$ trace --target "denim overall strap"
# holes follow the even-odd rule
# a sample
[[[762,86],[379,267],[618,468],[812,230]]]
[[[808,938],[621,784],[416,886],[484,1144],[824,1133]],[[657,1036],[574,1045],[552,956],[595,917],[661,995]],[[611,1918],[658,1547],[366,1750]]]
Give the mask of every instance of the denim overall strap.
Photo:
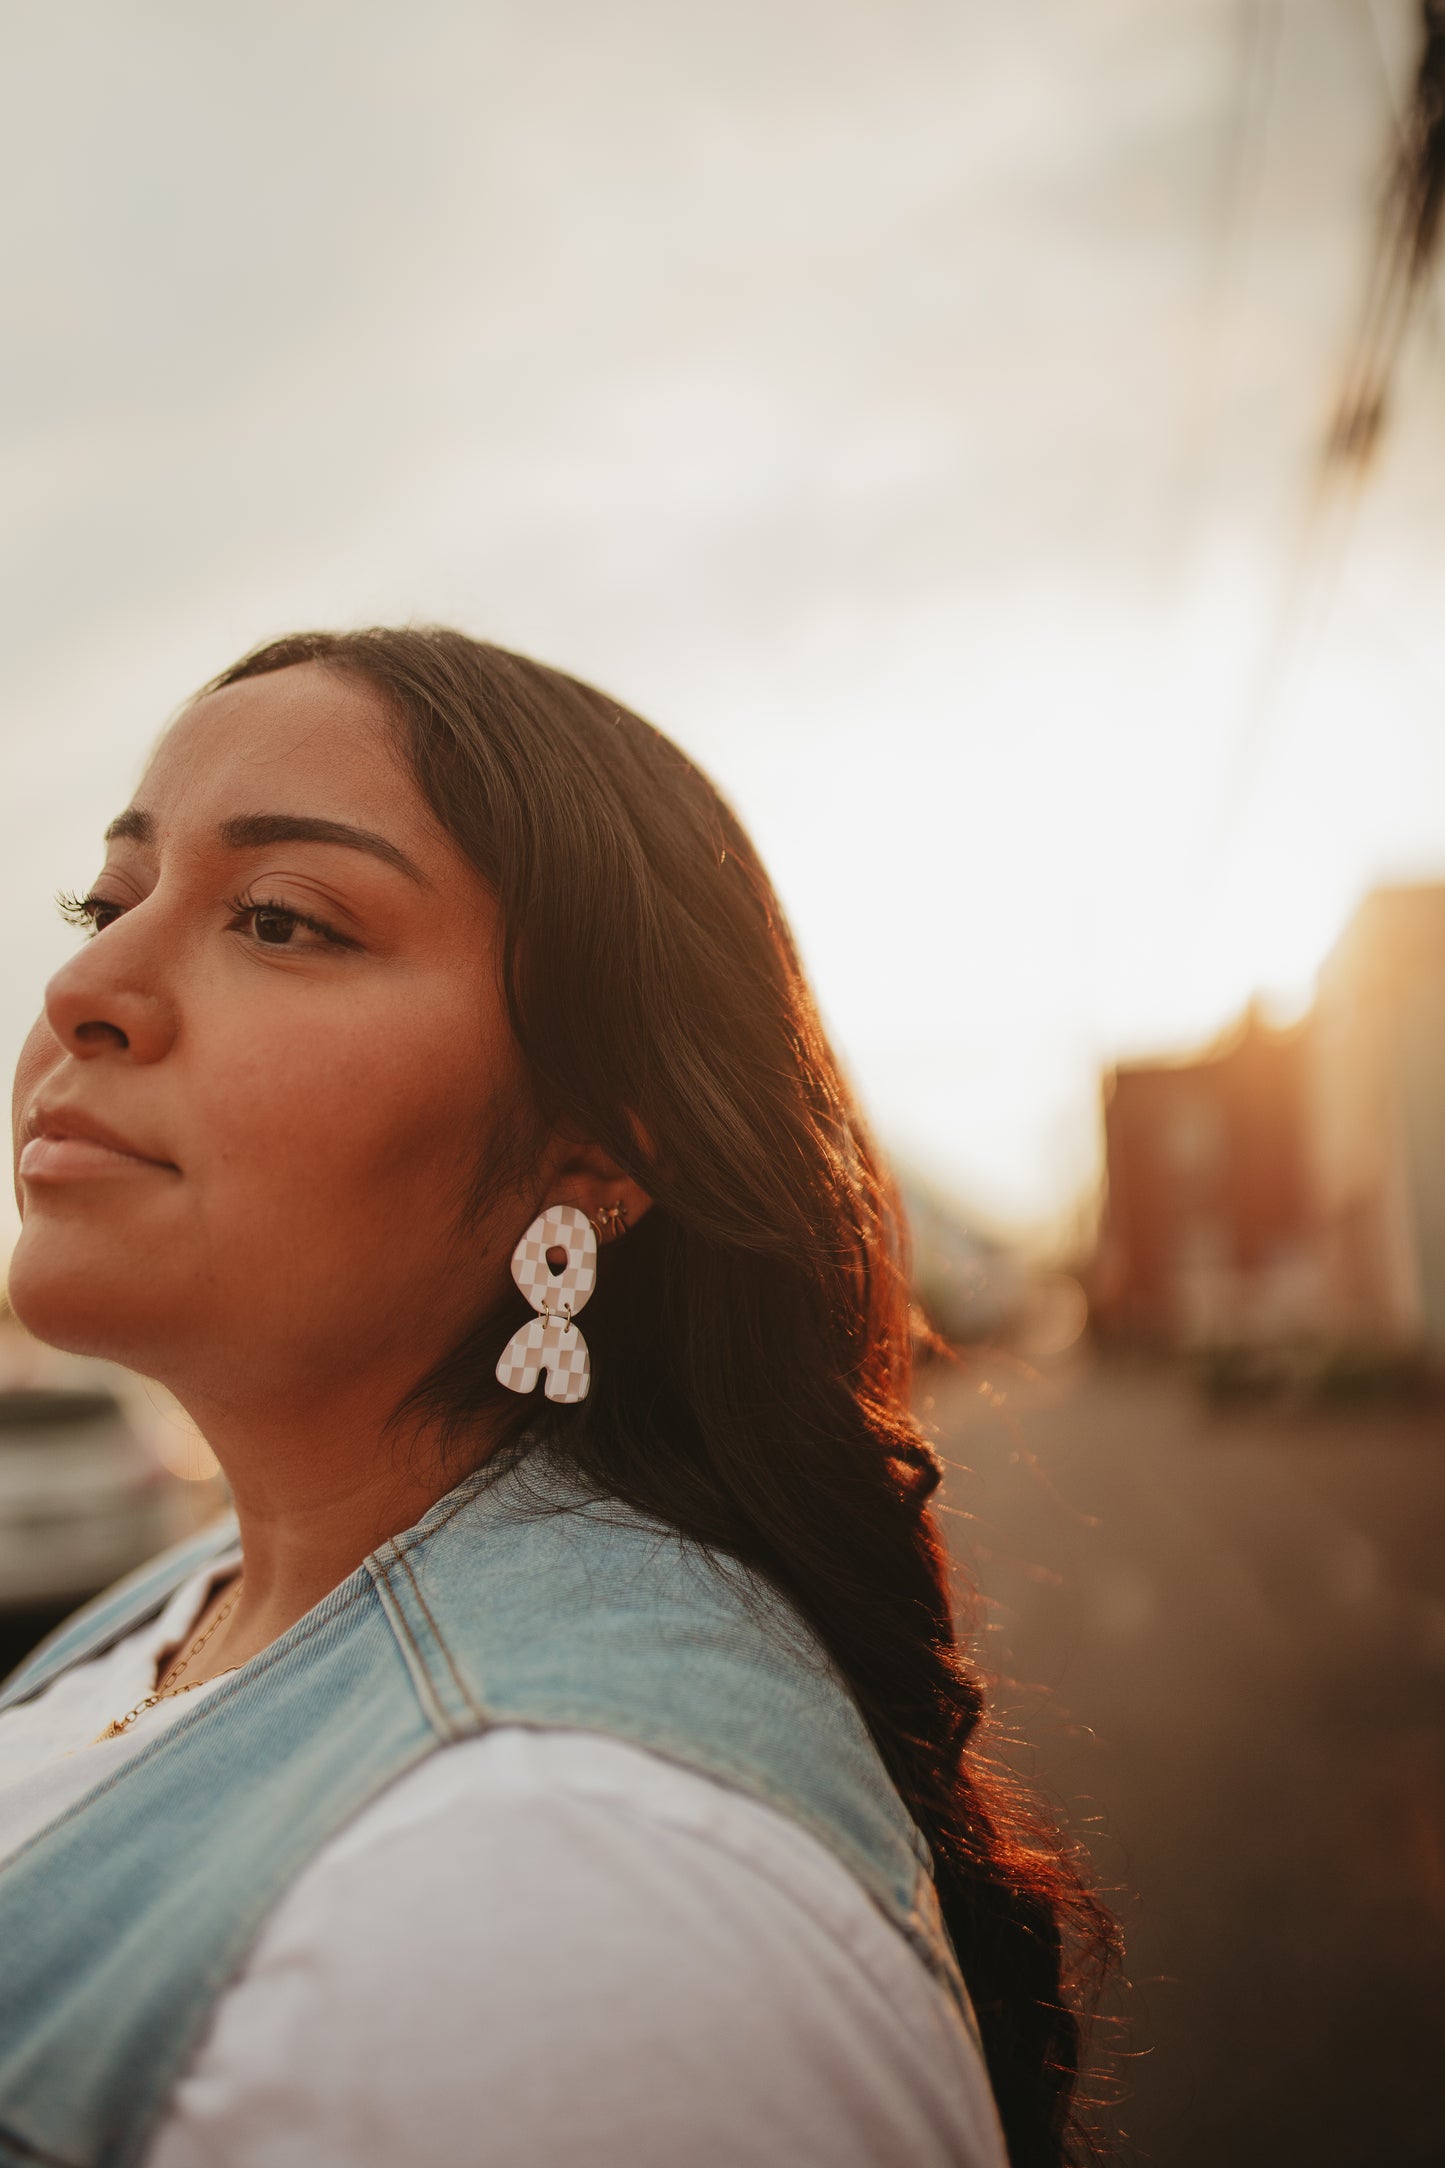
[[[584,1497],[541,1451],[494,1477],[477,1473],[381,1550],[283,1636],[129,1756],[0,1868],[0,2168],[136,2168],[221,1991],[238,1970],[268,1913],[310,1858],[375,1796],[434,1751],[500,1723],[588,1729],[627,1739],[763,1799],[809,1828],[849,1869],[967,2010],[967,1998],[932,1905],[926,1849],[884,1771],[855,1705],[814,1640],[782,1600],[734,1567],[610,1501]]]
[[[149,1562],[65,1620],[21,1662],[0,1690],[0,1712],[31,1698],[65,1670],[96,1655],[158,1614],[176,1591],[188,1578],[234,1547],[238,1539],[235,1516],[229,1513]]]
[[[270,1648],[226,1679],[0,1867],[0,2162],[7,2168],[129,2168],[142,2157],[173,2085],[195,2050],[217,1994],[238,1969],[266,1915],[306,1861],[364,1804],[439,1743],[420,1709],[368,1574],[359,1570]]]

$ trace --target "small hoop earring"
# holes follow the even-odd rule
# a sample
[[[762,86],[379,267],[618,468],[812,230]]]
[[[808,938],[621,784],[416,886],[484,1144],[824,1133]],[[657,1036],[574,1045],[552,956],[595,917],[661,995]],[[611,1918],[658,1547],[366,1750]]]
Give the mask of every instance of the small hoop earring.
[[[514,1250],[510,1268],[514,1282],[538,1315],[512,1335],[495,1368],[501,1385],[521,1394],[532,1393],[543,1370],[546,1374],[545,1396],[554,1402],[575,1403],[585,1398],[591,1381],[588,1345],[573,1320],[591,1296],[596,1284],[597,1238],[591,1221],[577,1206],[550,1206],[531,1223]],[[549,1250],[563,1248],[567,1260],[559,1273],[554,1273],[548,1261]]]

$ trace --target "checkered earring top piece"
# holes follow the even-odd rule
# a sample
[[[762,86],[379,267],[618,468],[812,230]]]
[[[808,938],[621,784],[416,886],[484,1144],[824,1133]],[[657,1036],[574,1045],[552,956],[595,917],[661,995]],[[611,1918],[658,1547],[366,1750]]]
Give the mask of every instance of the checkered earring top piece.
[[[555,1204],[535,1219],[517,1244],[511,1260],[512,1277],[522,1294],[539,1314],[511,1337],[496,1367],[497,1381],[517,1393],[532,1393],[542,1372],[546,1372],[545,1397],[556,1402],[577,1402],[586,1397],[591,1379],[587,1344],[573,1320],[595,1289],[597,1250],[596,1234],[586,1215],[575,1206]],[[567,1261],[556,1273],[548,1263],[548,1250],[563,1249]]]

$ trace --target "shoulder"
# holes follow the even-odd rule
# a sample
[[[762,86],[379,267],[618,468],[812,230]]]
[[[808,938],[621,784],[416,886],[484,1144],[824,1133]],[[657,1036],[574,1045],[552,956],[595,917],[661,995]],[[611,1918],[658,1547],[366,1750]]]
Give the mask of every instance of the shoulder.
[[[415,1535],[383,1547],[370,1563],[387,1609],[405,1635],[408,1665],[458,1734],[486,1724],[606,1732],[780,1806],[836,1850],[852,1874],[897,1917],[912,1909],[923,1859],[922,1841],[879,1757],[853,1694],[820,1642],[784,1595],[737,1562],[611,1500],[582,1496],[571,1473],[541,1451],[490,1484],[461,1488]]]
[[[753,1800],[613,1738],[507,1728],[438,1753],[374,1804],[300,1876],[260,1938],[245,1972],[226,1996],[154,2154],[154,2168],[299,2166],[323,2153],[358,2165],[407,2158],[426,2168],[463,2156],[507,2168],[531,2162],[613,2164],[827,2161],[841,2168],[947,2163],[993,2168],[1003,2161],[985,2076],[961,2023],[908,1947],[836,1860],[796,1825]],[[337,2141],[317,2151],[318,2128]]]

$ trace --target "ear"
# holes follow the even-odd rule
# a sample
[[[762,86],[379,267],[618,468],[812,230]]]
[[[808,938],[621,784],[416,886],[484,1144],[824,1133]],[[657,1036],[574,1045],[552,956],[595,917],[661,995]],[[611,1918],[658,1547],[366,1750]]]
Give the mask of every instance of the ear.
[[[559,1147],[539,1210],[551,1204],[570,1204],[580,1208],[591,1222],[602,1246],[621,1238],[650,1210],[653,1197],[602,1148],[559,1138]]]

